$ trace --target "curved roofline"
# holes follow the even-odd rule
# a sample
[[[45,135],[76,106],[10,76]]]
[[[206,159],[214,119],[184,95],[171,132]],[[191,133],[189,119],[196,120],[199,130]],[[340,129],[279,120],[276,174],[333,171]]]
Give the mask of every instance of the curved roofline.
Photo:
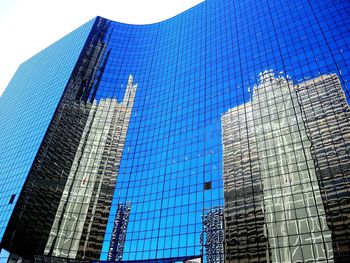
[[[124,25],[138,26],[142,26],[155,25],[160,24],[164,22],[169,21],[176,18],[177,17],[185,13],[190,11],[192,9],[196,8],[201,5],[205,3],[206,1],[207,0],[202,0],[201,2],[175,15],[160,21],[149,23],[141,24],[137,24],[129,23],[118,21],[105,17],[98,15],[94,18],[103,18],[116,23]]]

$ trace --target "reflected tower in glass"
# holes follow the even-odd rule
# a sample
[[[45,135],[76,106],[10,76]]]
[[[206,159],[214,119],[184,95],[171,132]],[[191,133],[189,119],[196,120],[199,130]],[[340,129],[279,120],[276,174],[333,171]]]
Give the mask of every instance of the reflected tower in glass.
[[[25,62],[20,66],[0,100],[0,241],[1,255],[8,253],[9,261],[66,262],[112,261],[117,262],[228,262],[346,262],[350,256],[350,165],[350,117],[349,112],[350,48],[350,3],[346,1],[321,0],[269,1],[207,0],[169,20],[147,25],[130,25],[96,17]]]

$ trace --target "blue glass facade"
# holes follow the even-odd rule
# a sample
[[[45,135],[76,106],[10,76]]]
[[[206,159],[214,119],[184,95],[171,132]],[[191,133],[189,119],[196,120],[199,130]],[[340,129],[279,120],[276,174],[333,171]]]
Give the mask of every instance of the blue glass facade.
[[[2,123],[6,123],[6,129],[2,130],[7,157],[1,159],[1,186],[5,195],[0,196],[4,213],[2,247],[15,255],[28,259],[47,260],[54,258],[85,260],[152,261],[260,262],[345,262],[350,252],[349,226],[350,218],[350,139],[348,107],[350,70],[350,4],[346,1],[240,1],[208,0],[171,19],[151,25],[126,25],[98,17],[57,43],[57,51],[50,47],[21,66],[0,101]],[[75,53],[66,61],[56,62],[52,55],[62,58],[60,51]],[[17,121],[5,112],[20,108]],[[23,138],[37,138],[32,145]],[[31,155],[22,150],[23,144]],[[22,68],[27,64],[31,71]],[[12,137],[4,137],[10,131]]]
[[[93,20],[76,30],[25,62],[20,66],[4,93],[0,98],[0,120],[2,124],[0,135],[1,138],[0,143],[1,152],[0,171],[0,239],[2,238],[14,207],[45,134],[67,83],[93,25]],[[10,200],[14,194],[14,200]]]

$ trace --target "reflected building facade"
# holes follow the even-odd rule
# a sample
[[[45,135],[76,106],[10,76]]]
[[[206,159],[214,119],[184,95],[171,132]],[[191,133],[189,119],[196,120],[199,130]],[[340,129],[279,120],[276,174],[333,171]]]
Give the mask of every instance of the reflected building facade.
[[[126,203],[128,204],[118,204],[118,207],[112,235],[108,256],[108,261],[119,261],[123,258],[122,257],[124,246],[128,223],[130,214],[131,207],[131,203]]]
[[[348,110],[350,70],[349,1],[317,1],[299,0],[283,3],[278,1],[254,0],[239,1],[207,0],[169,20],[147,25],[130,25],[96,17],[22,64],[0,99],[0,258],[12,261],[64,262],[101,261],[135,262],[344,262],[349,255],[349,178],[348,169],[349,151]],[[288,73],[293,78],[267,71],[257,77],[260,72],[271,68]]]
[[[225,205],[226,259],[235,263],[236,259],[272,262],[326,262],[330,261],[347,262],[349,239],[346,235],[348,223],[346,183],[349,179],[347,175],[347,160],[345,152],[348,147],[348,139],[349,107],[338,77],[334,74],[324,75],[295,85],[290,79],[280,76],[276,77],[272,70],[260,73],[260,83],[253,88],[251,101],[230,110],[222,116]],[[261,248],[263,256],[255,254]],[[243,247],[247,254],[241,252]]]
[[[349,191],[350,169],[349,165],[350,161],[348,154],[350,143],[350,109],[340,83],[339,79],[336,74],[329,74],[301,83],[297,88],[298,100],[301,106],[302,112],[302,117],[306,127],[306,131],[311,143],[311,153],[313,157],[316,173],[326,213],[327,225],[331,231],[333,243],[333,250],[337,251],[335,258],[335,262],[346,262],[350,256],[349,252],[350,248],[349,227],[349,206],[350,202]]]
[[[222,207],[215,207],[204,211],[203,218],[203,236],[201,237],[203,246],[205,250],[206,259],[206,263],[218,263],[224,261],[224,216]]]
[[[117,176],[134,99],[136,92],[136,85],[133,85],[133,79],[130,75],[123,102],[119,103],[112,99],[101,99],[97,104],[96,100],[90,107],[91,109],[76,153],[63,192],[45,249],[44,254],[59,257],[78,259],[87,257],[94,258],[99,256],[102,245],[99,241],[100,246],[96,246],[96,239],[102,239],[107,222]]]
[[[263,187],[261,173],[259,169],[259,163],[253,119],[253,112],[251,102],[245,104],[232,109],[222,116],[223,163],[224,196],[225,200],[225,207],[224,211],[225,217],[225,255],[228,262],[242,261],[263,262],[270,262],[270,253],[265,222]]]

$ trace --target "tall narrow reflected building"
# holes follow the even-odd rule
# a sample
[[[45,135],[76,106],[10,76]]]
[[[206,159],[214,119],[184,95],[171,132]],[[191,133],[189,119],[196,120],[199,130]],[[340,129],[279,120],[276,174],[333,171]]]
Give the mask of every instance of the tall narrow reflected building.
[[[30,200],[23,200],[18,210],[18,216],[12,224],[18,224],[5,233],[5,238],[12,240],[7,243],[8,248],[15,247],[19,254],[24,253],[34,247],[38,254],[38,260],[45,260],[42,256],[66,258],[81,260],[91,260],[99,257],[113,197],[130,118],[133,107],[137,86],[133,84],[133,76],[130,74],[122,102],[118,103],[116,99],[96,99],[92,102],[68,102],[63,105],[65,117],[59,116],[60,120],[52,124],[52,132],[48,135],[50,139],[46,151],[36,165],[37,169],[32,176],[32,189],[27,185],[28,196],[30,191]],[[31,218],[37,222],[32,225],[28,225],[26,229],[22,229],[17,226],[28,224],[29,220],[23,221],[24,216]],[[47,174],[46,182],[36,180],[39,173]],[[49,205],[46,212],[50,213],[50,222],[46,213],[42,211],[44,204]],[[24,243],[31,239],[40,241],[30,245]],[[49,197],[48,190],[41,190],[51,186],[53,194]],[[30,211],[26,206],[35,202],[38,207],[32,207]],[[66,170],[67,178],[63,177],[62,168]],[[55,202],[51,204],[47,203],[47,199]],[[36,235],[27,236],[28,231]],[[46,230],[52,224],[49,232]],[[47,169],[42,168],[46,164]],[[46,243],[45,248],[42,243]]]
[[[101,242],[96,244],[96,240],[102,240],[106,226],[121,159],[137,86],[133,84],[133,78],[130,74],[123,102],[119,103],[114,99],[102,99],[93,103],[69,174],[60,202],[45,250],[45,254],[51,256],[78,259],[89,259],[98,257],[102,246]]]
[[[204,211],[203,218],[203,234],[201,238],[205,251],[206,259],[206,263],[224,263],[224,216],[222,207],[215,207]]]
[[[113,230],[111,242],[109,248],[108,257],[108,261],[121,261],[122,259],[125,242],[126,235],[129,219],[131,207],[132,203],[128,203],[124,204],[118,204],[118,206],[115,220]]]

